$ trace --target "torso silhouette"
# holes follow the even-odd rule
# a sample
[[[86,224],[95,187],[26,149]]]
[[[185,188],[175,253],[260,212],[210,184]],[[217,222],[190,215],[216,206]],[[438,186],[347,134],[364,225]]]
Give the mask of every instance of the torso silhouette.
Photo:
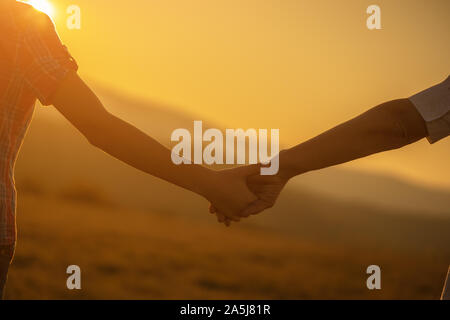
[[[69,69],[77,69],[76,64],[60,41],[55,31],[53,23],[49,17],[26,4],[10,0],[0,0],[0,30],[2,35],[0,41],[0,245],[9,245],[15,242],[15,217],[16,195],[14,184],[14,166],[19,150],[32,117],[35,103],[38,98],[45,105],[50,103],[51,96]]]

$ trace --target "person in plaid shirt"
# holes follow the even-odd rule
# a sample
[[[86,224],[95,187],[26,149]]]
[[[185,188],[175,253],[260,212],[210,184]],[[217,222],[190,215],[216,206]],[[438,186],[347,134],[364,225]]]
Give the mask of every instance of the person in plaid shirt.
[[[239,213],[257,197],[247,188],[246,176],[259,173],[259,166],[244,167],[239,170],[214,171],[196,164],[184,165],[175,165],[171,160],[171,151],[136,128],[109,113],[77,73],[77,65],[65,46],[61,42],[55,30],[54,24],[48,16],[27,4],[10,0],[0,0],[0,29],[1,33],[0,48],[0,296],[2,296],[9,266],[13,256],[16,237],[15,210],[16,204],[16,196],[14,184],[14,164],[33,113],[35,102],[38,98],[43,105],[52,105],[82,133],[90,143],[131,166],[201,195],[221,210],[217,220],[228,224],[230,220],[239,221]]]

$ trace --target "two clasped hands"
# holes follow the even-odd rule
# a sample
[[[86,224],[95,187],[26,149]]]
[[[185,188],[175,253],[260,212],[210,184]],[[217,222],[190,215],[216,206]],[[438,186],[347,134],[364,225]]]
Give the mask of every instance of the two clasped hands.
[[[238,222],[242,219],[257,214],[274,205],[281,191],[288,181],[290,177],[286,172],[280,171],[275,175],[261,175],[260,170],[261,165],[249,165],[221,171],[217,171],[213,173],[220,182],[216,188],[211,188],[206,197],[211,203],[209,211],[217,216],[218,221],[228,226],[233,222]]]

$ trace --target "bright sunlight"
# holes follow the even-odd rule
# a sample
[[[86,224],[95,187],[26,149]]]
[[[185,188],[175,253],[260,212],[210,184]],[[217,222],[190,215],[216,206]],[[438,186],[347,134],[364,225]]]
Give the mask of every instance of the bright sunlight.
[[[51,3],[50,3],[46,0],[27,0],[29,1],[24,1],[26,2],[33,6],[36,9],[45,13],[50,16],[52,16],[54,12],[54,9]]]

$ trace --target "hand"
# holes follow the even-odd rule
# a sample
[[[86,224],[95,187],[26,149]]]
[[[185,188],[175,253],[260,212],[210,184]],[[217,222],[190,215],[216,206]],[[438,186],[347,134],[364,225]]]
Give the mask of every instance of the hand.
[[[277,200],[279,195],[290,178],[279,173],[276,175],[255,175],[248,177],[247,182],[249,189],[259,198],[250,204],[241,214],[243,216],[248,216],[257,214],[265,210],[274,206]]]
[[[247,183],[247,177],[254,175],[259,174],[260,170],[260,165],[250,165],[227,170],[217,171],[214,172],[210,184],[206,193],[206,198],[211,202],[210,213],[216,213],[218,221],[224,223],[229,226],[231,221],[238,221],[243,217],[242,212],[245,209],[252,203],[256,201],[257,197],[249,190]]]
[[[254,215],[274,206],[282,190],[289,180],[291,178],[296,174],[290,171],[282,161],[286,156],[287,150],[282,150],[278,155],[279,170],[276,175],[253,175],[248,177],[247,182],[249,189],[256,195],[258,199],[250,204],[241,214],[244,216]]]
[[[274,206],[277,200],[279,195],[286,184],[294,174],[285,170],[280,169],[280,171],[275,175],[260,175],[260,171],[247,177],[247,184],[250,190],[259,198],[248,205],[246,209],[239,214],[244,217],[257,214],[265,210]],[[214,213],[218,216],[219,222],[224,222],[227,226],[231,223],[225,216],[225,219],[215,207],[211,205],[210,212]],[[278,157],[283,157],[286,151],[281,151]]]

